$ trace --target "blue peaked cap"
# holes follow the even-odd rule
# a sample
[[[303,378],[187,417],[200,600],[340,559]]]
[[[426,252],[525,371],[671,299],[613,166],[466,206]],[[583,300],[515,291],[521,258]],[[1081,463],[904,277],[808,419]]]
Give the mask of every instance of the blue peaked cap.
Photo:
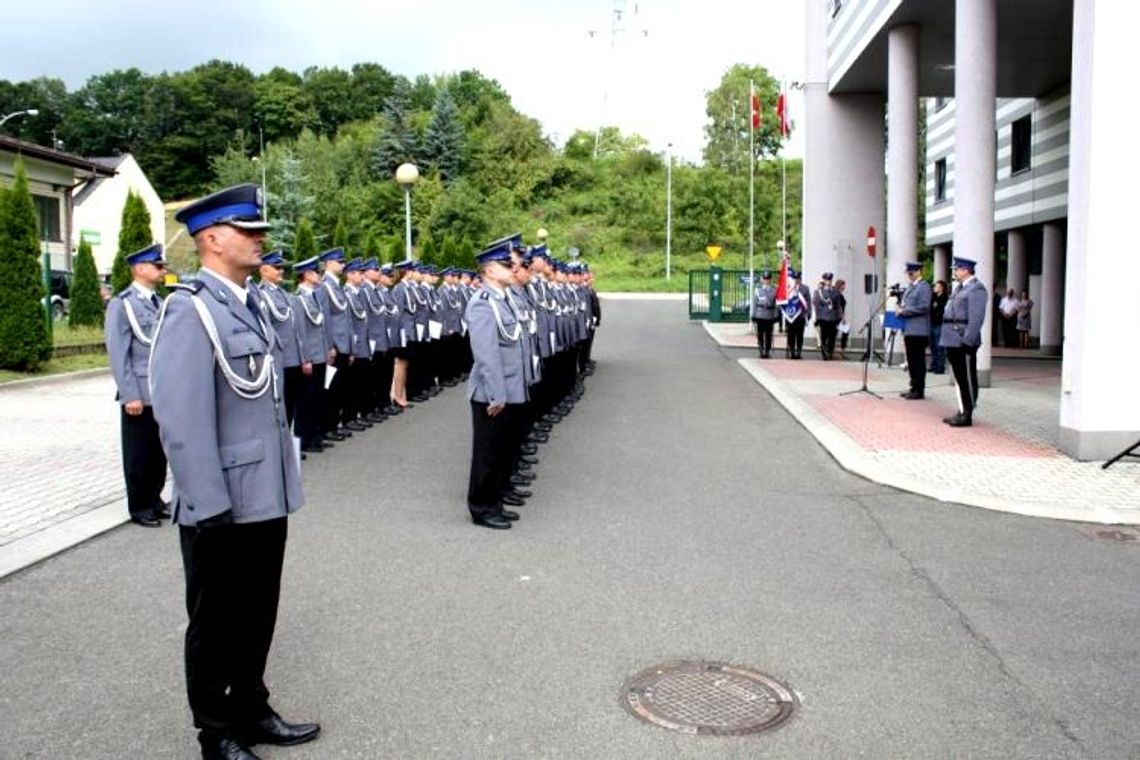
[[[333,248],[320,253],[318,257],[321,262],[332,261],[344,261],[345,257],[344,248]]]
[[[286,265],[287,263],[280,250],[276,250],[264,253],[262,253],[261,258],[262,264],[282,267]]]
[[[363,269],[368,270],[379,270],[380,268],[377,258],[370,258],[363,261]]]
[[[176,221],[185,224],[191,236],[210,226],[224,224],[250,231],[267,231],[271,226],[262,219],[262,208],[264,203],[260,186],[248,183],[225,189],[193,202],[178,211],[175,216]]]
[[[297,262],[292,265],[292,268],[295,273],[300,273],[310,271],[317,271],[319,258],[320,257],[314,256],[302,261]]]
[[[379,267],[379,271],[383,274],[387,275],[391,275],[394,270],[393,264],[389,262],[390,263],[385,263]]]
[[[160,264],[164,264],[163,255],[163,245],[159,243],[155,243],[145,248],[130,254],[125,257],[128,265],[132,266],[145,263]]]
[[[475,257],[480,264],[483,264],[494,261],[505,261],[509,262],[511,259],[511,238],[504,238],[491,244],[487,249],[480,253]]]
[[[976,268],[976,261],[971,259],[960,257],[953,257],[953,268],[965,268],[972,272],[974,272]]]
[[[510,250],[526,249],[522,242],[522,232],[516,232],[487,244],[487,251],[499,245],[506,244],[510,246]]]
[[[359,271],[364,271],[364,263],[362,259],[358,258],[354,258],[347,262],[345,269],[346,272]]]
[[[920,271],[923,269],[923,265],[920,262],[908,261],[905,265],[906,272],[911,272]]]

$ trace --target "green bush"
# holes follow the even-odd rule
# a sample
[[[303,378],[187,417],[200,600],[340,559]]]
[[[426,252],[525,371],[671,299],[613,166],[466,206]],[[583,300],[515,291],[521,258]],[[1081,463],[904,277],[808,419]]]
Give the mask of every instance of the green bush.
[[[129,191],[122,213],[122,221],[119,236],[117,253],[112,267],[111,282],[112,292],[117,294],[131,285],[132,277],[126,256],[147,247],[153,243],[150,214],[140,196]]]
[[[50,358],[52,349],[42,302],[44,295],[40,257],[37,218],[22,159],[16,159],[15,180],[11,190],[0,189],[0,306],[0,367],[20,371],[35,371]]]
[[[104,321],[104,307],[95,264],[90,245],[85,238],[81,240],[74,262],[74,273],[70,293],[68,324],[72,327],[87,325],[102,326]]]

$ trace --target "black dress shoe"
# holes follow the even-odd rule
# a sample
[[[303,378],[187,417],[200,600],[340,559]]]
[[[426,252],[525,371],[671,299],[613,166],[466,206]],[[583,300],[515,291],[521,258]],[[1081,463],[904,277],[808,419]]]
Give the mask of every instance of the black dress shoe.
[[[500,511],[500,515],[507,520],[512,521],[516,521],[520,519],[520,515],[516,512],[509,510],[504,509]]]
[[[968,427],[972,426],[972,420],[970,416],[963,415],[959,414],[952,418],[950,418],[947,424],[952,427]]]
[[[341,441],[345,440],[346,436],[344,434],[337,432],[330,432],[324,434],[323,438],[327,441]]]
[[[510,521],[504,517],[497,515],[492,515],[485,517],[472,517],[473,522],[477,525],[488,528],[497,530],[510,529],[512,526]]]
[[[159,507],[154,510],[154,515],[159,519],[170,519],[171,515],[168,504],[164,502],[161,502]]]
[[[536,422],[533,426],[533,430],[540,433],[548,433],[552,431],[553,427],[552,423],[545,422]]]
[[[419,403],[424,403],[431,397],[427,394],[418,394],[410,398],[413,401]]]
[[[359,432],[363,431],[368,429],[368,426],[364,424],[354,420],[344,423],[343,427],[349,430]]]
[[[537,432],[533,432],[527,435],[527,441],[533,443],[547,443],[549,440],[549,436],[547,433]]]
[[[207,739],[200,738],[203,760],[260,760],[259,756],[252,752],[249,747],[233,737],[225,736]]]
[[[525,454],[519,457],[519,462],[523,464],[532,465],[537,464],[539,460],[533,456]]]
[[[560,414],[553,412],[546,414],[542,416],[541,420],[546,423],[553,424],[559,422],[562,418]]]
[[[394,416],[402,413],[403,409],[397,405],[391,404],[383,409],[383,413],[387,414],[389,416]]]
[[[502,504],[510,506],[521,506],[525,505],[525,500],[519,497],[507,495],[503,495],[500,500]]]
[[[531,491],[515,486],[505,492],[503,496],[509,496],[514,498],[527,499],[533,495]]]
[[[907,400],[919,400],[924,399],[924,394],[919,392],[911,391],[907,391],[909,392],[900,393],[900,397]]]
[[[274,712],[250,726],[242,732],[241,736],[249,745],[268,744],[279,746],[293,746],[308,742],[317,738],[321,729],[318,723],[291,723],[287,722]]]
[[[144,527],[161,527],[161,520],[152,514],[140,513],[130,517],[131,522]]]
[[[538,450],[537,446],[533,443],[524,443],[519,447],[523,454],[528,455],[532,455],[536,454]]]
[[[302,453],[321,453],[332,445],[317,444],[302,444],[301,449]]]
[[[525,487],[529,485],[533,479],[516,474],[511,476],[509,482],[512,487]]]

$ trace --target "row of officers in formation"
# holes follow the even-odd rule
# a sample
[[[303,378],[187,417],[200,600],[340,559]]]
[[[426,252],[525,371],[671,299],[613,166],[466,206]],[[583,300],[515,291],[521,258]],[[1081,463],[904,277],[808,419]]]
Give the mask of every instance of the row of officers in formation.
[[[834,357],[837,334],[842,324],[846,328],[846,300],[843,281],[834,282],[834,273],[824,272],[814,292],[801,282],[798,271],[788,268],[787,299],[779,299],[770,271],[761,272],[761,282],[753,291],[751,309],[761,358],[771,358],[773,325],[784,319],[786,327],[786,354],[788,359],[801,359],[805,326],[814,317],[817,328],[821,358],[826,361]],[[939,346],[944,349],[954,377],[959,412],[942,420],[952,427],[970,427],[978,397],[976,353],[981,344],[987,297],[985,286],[975,277],[976,261],[956,256],[952,263],[955,285],[946,301],[937,335]],[[908,400],[925,399],[926,351],[931,344],[933,291],[930,284],[923,279],[923,264],[908,261],[905,266],[908,284],[899,290],[892,321],[903,334],[910,388],[900,396]]]
[[[300,461],[466,380],[472,419],[472,453],[466,505],[474,524],[498,530],[510,528],[531,491],[539,446],[584,393],[583,379],[595,372],[590,350],[602,313],[587,264],[555,260],[544,245],[526,247],[517,233],[492,243],[477,257],[479,270],[436,269],[410,260],[392,264],[349,258],[340,247],[292,264],[278,251],[262,251],[267,228],[260,188],[248,184],[229,188],[187,205],[176,216],[194,239],[202,268],[192,280],[174,286],[164,302],[156,292],[166,273],[160,244],[128,256],[134,282],[108,304],[106,342],[120,406],[124,469],[131,520],[152,527],[168,516],[179,525],[189,621],[185,642],[186,687],[204,758],[255,758],[255,744],[295,745],[318,737],[318,724],[288,722],[271,709],[263,674],[276,619],[288,515],[301,507]],[[170,508],[160,498],[168,464],[174,478]],[[292,293],[284,286],[288,269],[296,276]]]

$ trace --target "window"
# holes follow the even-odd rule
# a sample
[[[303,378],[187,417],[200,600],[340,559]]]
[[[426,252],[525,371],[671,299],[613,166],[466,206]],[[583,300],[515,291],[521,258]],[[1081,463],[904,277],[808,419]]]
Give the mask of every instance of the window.
[[[1032,125],[1031,120],[1031,115],[1027,115],[1012,123],[1011,154],[1011,174],[1029,170],[1031,166]]]
[[[61,242],[60,203],[58,198],[47,196],[33,195],[33,199],[38,222],[38,233],[41,241],[54,242]]]
[[[946,197],[947,167],[946,159],[942,158],[935,161],[935,181],[934,198],[935,202],[945,201]]]

